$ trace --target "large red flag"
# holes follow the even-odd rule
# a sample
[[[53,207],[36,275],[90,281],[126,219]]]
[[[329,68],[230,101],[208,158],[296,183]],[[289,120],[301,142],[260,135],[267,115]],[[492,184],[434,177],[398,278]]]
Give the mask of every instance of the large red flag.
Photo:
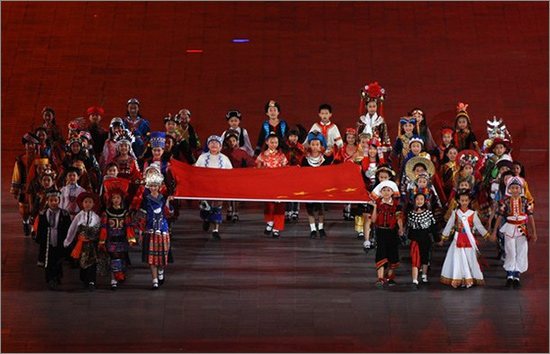
[[[313,168],[296,166],[268,169],[247,168],[225,169],[220,169],[197,167],[172,159],[171,164],[172,173],[177,184],[174,197],[184,199],[218,200],[266,201],[324,202],[329,203],[364,203],[371,200],[362,178],[360,166],[352,163],[347,163]]]

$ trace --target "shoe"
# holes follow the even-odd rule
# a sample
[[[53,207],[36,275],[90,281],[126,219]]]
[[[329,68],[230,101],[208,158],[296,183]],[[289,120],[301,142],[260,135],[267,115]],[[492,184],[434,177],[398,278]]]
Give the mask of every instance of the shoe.
[[[357,237],[359,239],[364,239],[364,232],[358,232]]]
[[[25,236],[30,236],[31,234],[31,227],[30,223],[26,222],[23,222],[23,231]]]
[[[326,238],[327,236],[327,235],[324,229],[321,229],[318,231],[321,238]]]
[[[317,231],[311,231],[310,236],[311,239],[316,239],[317,235]]]
[[[507,278],[505,286],[508,289],[512,289],[514,280],[512,279],[514,278]]]
[[[267,235],[271,235],[272,229],[273,228],[266,227],[264,231],[264,234]]]
[[[159,284],[157,282],[153,282],[152,286],[152,290],[158,290],[159,288]]]
[[[280,236],[279,231],[275,231],[275,229],[272,234],[272,237],[275,238],[280,238]]]
[[[232,217],[231,221],[234,223],[238,221],[239,221],[239,216],[236,214],[235,213]]]
[[[285,214],[285,221],[289,221],[291,217],[291,212],[286,211]]]
[[[415,290],[414,291],[418,290],[418,283],[414,283],[414,281],[411,285],[411,290]]]
[[[514,279],[513,282],[513,289],[521,289],[521,284],[519,279]]]
[[[45,265],[45,263],[40,261],[37,261],[37,267],[44,267]]]
[[[55,282],[54,280],[50,280],[47,284],[48,289],[50,290],[54,290],[55,288],[56,283]]]
[[[92,292],[95,290],[95,284],[94,282],[90,282],[88,285],[88,289],[91,293]]]
[[[212,235],[214,239],[219,240],[221,239],[219,231],[216,230],[212,232]]]
[[[427,276],[425,276],[423,275],[421,279],[422,283],[427,284],[429,283]]]
[[[387,281],[389,287],[390,286],[394,286],[396,285],[396,281],[394,279],[390,279]]]
[[[209,230],[210,226],[210,222],[206,220],[204,220],[202,226],[203,231],[205,231],[205,232]]]
[[[116,291],[117,289],[117,283],[115,282],[113,283],[112,281],[110,288],[111,291]]]
[[[294,222],[295,221],[299,219],[299,215],[298,212],[293,212],[291,216],[291,218]]]
[[[384,280],[380,279],[375,283],[375,286],[376,288],[382,290],[380,289],[384,289],[384,282],[385,284]]]
[[[165,270],[160,271],[160,270],[159,268],[158,275],[158,281],[159,287],[161,284],[162,286],[165,280],[164,271]]]

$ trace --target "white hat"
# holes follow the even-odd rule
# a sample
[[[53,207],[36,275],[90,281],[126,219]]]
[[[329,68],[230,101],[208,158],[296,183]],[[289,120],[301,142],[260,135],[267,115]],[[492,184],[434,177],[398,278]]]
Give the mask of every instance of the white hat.
[[[374,194],[377,196],[381,196],[381,191],[384,187],[388,187],[391,188],[394,194],[398,194],[400,192],[396,183],[390,180],[386,180],[386,181],[381,182],[376,186],[372,192]]]

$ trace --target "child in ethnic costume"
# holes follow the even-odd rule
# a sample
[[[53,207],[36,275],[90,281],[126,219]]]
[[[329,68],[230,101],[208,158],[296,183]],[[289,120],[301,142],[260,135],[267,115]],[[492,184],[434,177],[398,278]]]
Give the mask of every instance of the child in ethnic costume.
[[[150,267],[152,279],[152,289],[157,290],[163,283],[165,279],[164,267],[171,261],[171,242],[167,219],[173,212],[169,202],[173,197],[166,198],[159,192],[164,179],[161,173],[156,172],[146,173],[145,181],[145,185],[147,189],[144,194],[140,209],[146,213],[146,217],[142,245],[142,261],[148,264]]]
[[[376,235],[375,228],[371,228],[372,220],[371,216],[373,204],[367,204],[360,205],[359,211],[363,213],[363,219],[364,223],[358,226],[356,223],[356,231],[359,232],[358,238],[364,238],[363,249],[367,254],[371,249],[376,248]],[[385,181],[391,181],[395,183],[395,173],[389,165],[382,165],[375,171],[375,179],[374,188],[371,196],[374,202],[380,198],[381,198],[380,192],[376,187],[381,183]]]
[[[255,156],[259,156],[262,151],[267,139],[272,132],[278,137],[278,148],[286,152],[287,148],[286,139],[288,136],[288,126],[286,121],[279,118],[281,108],[278,102],[272,100],[265,104],[264,111],[268,119],[262,124],[255,151]]]
[[[499,231],[505,235],[505,239],[504,243],[506,255],[505,261],[503,266],[507,273],[506,287],[517,289],[521,288],[520,279],[520,274],[526,272],[528,268],[528,241],[537,242],[537,235],[535,221],[533,215],[533,205],[525,196],[524,185],[524,181],[521,177],[515,176],[508,180],[506,187],[506,198],[500,202],[496,224],[500,226],[500,221],[505,218],[506,221]],[[491,235],[491,240],[495,242],[497,227],[495,227]],[[528,219],[533,232],[530,236],[527,229]]]
[[[396,171],[402,171],[404,167],[405,158],[409,155],[410,139],[417,134],[418,134],[418,123],[415,117],[401,117],[400,120],[398,130],[398,135],[393,146],[391,155],[396,159],[394,165]]]
[[[444,163],[445,157],[449,148],[453,146],[453,129],[447,125],[441,127],[441,132],[440,130],[441,138],[441,144],[437,145],[437,147],[433,150],[432,157],[432,161],[439,170]]]
[[[414,208],[409,212],[407,217],[408,237],[411,241],[411,247],[410,252],[412,260],[412,290],[418,290],[418,278],[419,268],[422,267],[422,283],[428,283],[427,273],[430,260],[430,253],[432,244],[432,240],[437,243],[441,241],[437,231],[436,222],[433,214],[429,209],[426,203],[427,200],[425,194],[419,193],[414,196]]]
[[[476,138],[472,130],[470,118],[467,111],[468,104],[458,103],[457,108],[457,114],[455,120],[453,141],[454,139],[454,145],[458,148],[459,152],[465,150],[474,149],[479,154],[481,154],[480,148]]]
[[[179,133],[179,137],[177,140],[179,153],[186,157],[188,164],[194,164],[197,157],[201,154],[200,143],[199,137],[194,128],[190,123],[191,117],[191,113],[188,109],[184,108],[177,113],[176,117],[179,121],[180,126]]]
[[[259,155],[256,161],[256,168],[279,168],[288,165],[288,161],[284,153],[279,148],[279,142],[281,139],[277,133],[270,132],[264,144],[266,147],[264,151]],[[280,231],[284,231],[285,217],[285,204],[280,202],[268,202],[264,210],[264,214],[267,225],[264,231],[266,235],[272,234],[273,238],[280,238]]]
[[[338,149],[334,157],[334,163],[342,163],[355,160],[358,150],[358,141],[357,130],[353,128],[347,128],[345,134],[345,140],[342,148]],[[344,220],[354,220],[351,214],[351,204],[346,204],[343,210],[343,216]]]
[[[80,209],[77,200],[80,194],[81,194],[87,191],[78,184],[78,180],[80,176],[80,169],[73,167],[69,167],[66,172],[66,184],[61,190],[61,203],[60,208],[68,211],[72,220],[80,211]]]
[[[417,134],[421,136],[424,142],[427,151],[432,151],[437,147],[427,123],[427,118],[425,112],[419,108],[414,108],[407,114],[416,120],[417,128]]]
[[[56,124],[55,115],[53,108],[49,107],[44,107],[42,111],[42,117],[45,123],[41,126],[46,129],[51,148],[62,150],[64,143],[62,132],[60,126]]]
[[[301,125],[295,126],[297,127],[292,127],[289,131],[288,140],[287,138],[288,151],[286,155],[288,162],[288,166],[294,166],[301,165],[303,159],[306,153],[306,148],[298,141],[302,140],[300,136],[305,135],[305,129]],[[285,220],[298,220],[299,216],[300,202],[286,202]]]
[[[123,204],[124,197],[127,193],[129,185],[128,180],[117,178],[110,178],[104,181],[105,194],[106,198],[109,202],[106,209],[101,218],[101,229],[99,241],[99,248],[107,252],[110,258],[111,280],[111,290],[116,290],[119,282],[125,281],[125,277],[128,255],[128,251],[129,245],[135,244],[134,229],[129,211]]]
[[[102,117],[105,113],[104,109],[101,107],[92,106],[87,109],[86,114],[89,120],[89,123],[86,129],[90,134],[93,142],[93,152],[97,159],[99,160],[104,147],[105,142],[108,138],[108,132],[100,124]]]
[[[307,139],[310,152],[302,161],[301,167],[318,167],[328,165],[332,162],[332,156],[325,156],[323,153],[323,149],[327,146],[323,135],[319,132],[308,133]],[[317,236],[317,231],[322,239],[327,236],[324,227],[324,208],[323,203],[306,203],[306,209],[308,214],[308,218],[310,226],[310,238],[315,239]],[[315,223],[315,211],[317,211],[319,220],[317,229]]]
[[[233,167],[228,157],[220,152],[223,144],[220,136],[212,135],[207,140],[206,144],[209,150],[209,151],[200,155],[195,164],[195,166],[209,168],[232,169]],[[200,215],[203,220],[203,230],[208,231],[210,227],[210,223],[214,225],[214,229],[211,235],[216,239],[220,239],[219,227],[222,222],[222,202],[218,201],[201,201],[200,206],[201,208]]]
[[[57,178],[56,172],[51,169],[46,169],[40,177],[41,184],[40,187],[33,196],[30,201],[30,212],[33,219],[37,220],[36,217],[46,209],[47,205],[47,195],[52,191],[57,190],[57,186],[55,184],[56,176]],[[36,230],[36,227],[33,229]]]
[[[93,209],[99,207],[99,198],[95,194],[88,192],[83,192],[78,197],[76,202],[81,210],[75,217],[70,226],[67,237],[63,244],[66,249],[76,240],[76,244],[70,256],[78,261],[80,268],[80,279],[84,286],[91,291],[95,291],[96,283],[97,264],[99,260],[98,249],[98,242],[100,233],[101,223],[100,218]]]
[[[247,151],[239,146],[239,136],[237,132],[230,129],[225,131],[224,149],[222,150],[222,154],[228,157],[232,164],[233,168],[245,168],[254,166],[255,161]],[[229,221],[235,222],[239,220],[238,207],[240,202],[236,201],[229,201],[228,204],[226,220]]]
[[[450,146],[445,150],[444,157],[441,161],[440,159],[439,175],[442,181],[444,193],[446,198],[450,203],[451,199],[451,195],[459,168],[456,162],[456,157],[458,154],[458,150],[455,146]]]
[[[136,98],[132,98],[127,101],[127,112],[123,120],[124,127],[129,130],[131,134],[135,137],[131,144],[132,150],[135,152],[136,156],[141,158],[145,150],[145,148],[148,142],[148,137],[150,130],[149,122],[141,115],[140,108],[140,102]]]
[[[244,150],[248,154],[252,157],[254,155],[254,151],[251,145],[250,139],[247,130],[241,127],[240,126],[242,116],[241,112],[235,109],[232,109],[227,112],[225,116],[230,128],[222,133],[221,137],[224,142],[227,135],[230,131],[235,133],[237,135],[238,147]]]
[[[478,259],[481,257],[474,234],[475,229],[486,239],[490,236],[475,211],[470,209],[471,198],[469,190],[460,190],[456,196],[459,206],[452,214],[443,231],[442,236],[442,242],[448,239],[453,228],[455,231],[443,265],[440,279],[441,283],[449,285],[455,288],[460,286],[468,288],[475,284],[482,285],[485,283]]]
[[[39,214],[36,224],[37,236],[35,241],[40,245],[39,256],[38,262],[44,265],[45,271],[46,282],[49,289],[54,290],[55,286],[60,284],[63,273],[62,264],[64,252],[63,251],[63,245],[71,224],[71,218],[67,211],[59,208],[61,192],[53,190],[46,195],[47,203],[47,208]]]
[[[30,207],[26,192],[30,180],[29,176],[35,157],[38,157],[36,153],[36,147],[39,141],[32,133],[26,133],[22,138],[22,142],[25,147],[26,152],[17,157],[15,163],[12,176],[10,192],[18,202],[20,215],[22,219],[23,227],[24,236],[30,236],[31,232]]]
[[[110,122],[108,139],[105,141],[104,145],[99,161],[100,168],[104,171],[107,165],[111,162],[113,162],[117,154],[117,139],[119,135],[123,134],[125,130],[122,118],[115,117]]]
[[[399,191],[397,185],[392,181],[384,181],[379,184],[372,193],[381,196],[375,202],[374,208],[372,212],[372,223],[375,229],[377,241],[376,258],[375,256],[378,279],[375,285],[379,289],[383,289],[385,284],[392,286],[396,284],[394,270],[398,267],[400,262],[398,250],[399,238],[404,233],[403,226],[402,210],[399,201]]]
[[[361,166],[362,177],[365,184],[365,187],[369,192],[373,190],[373,186],[375,178],[375,173],[379,165],[383,164],[384,160],[383,154],[380,148],[380,142],[375,131],[375,137],[371,137],[367,134],[361,134],[359,140],[360,142],[358,152],[353,162],[359,163]],[[353,212],[355,223],[355,229],[358,233],[357,237],[361,238],[365,237],[365,230],[368,223],[368,214],[370,214],[370,206],[366,204],[359,204]]]
[[[335,124],[331,122],[332,112],[332,106],[326,103],[319,106],[319,115],[320,121],[313,124],[309,132],[312,133],[316,131],[321,133],[326,143],[326,148],[324,154],[328,156],[333,156],[336,151],[342,148],[343,144],[341,136],[338,128]],[[308,149],[309,142],[309,138],[307,138],[303,145]]]
[[[388,129],[385,121],[383,117],[383,104],[386,92],[377,82],[366,85],[361,89],[360,116],[357,122],[357,128],[358,134],[369,134],[372,138],[377,131],[383,146],[386,147],[385,152],[391,151],[391,141],[388,133]],[[378,109],[380,106],[380,114],[378,114]],[[367,113],[364,114],[366,107]]]

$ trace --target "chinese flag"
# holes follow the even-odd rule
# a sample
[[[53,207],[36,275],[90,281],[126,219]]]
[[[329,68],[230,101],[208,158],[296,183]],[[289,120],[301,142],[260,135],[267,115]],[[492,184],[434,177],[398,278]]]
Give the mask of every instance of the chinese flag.
[[[225,169],[218,169],[190,166],[172,158],[171,163],[172,173],[177,184],[174,197],[184,199],[215,200],[266,201],[285,201],[339,203],[365,203],[371,199],[366,189],[362,178],[360,166],[350,163],[317,167],[302,167],[296,166],[268,169],[247,168]]]

